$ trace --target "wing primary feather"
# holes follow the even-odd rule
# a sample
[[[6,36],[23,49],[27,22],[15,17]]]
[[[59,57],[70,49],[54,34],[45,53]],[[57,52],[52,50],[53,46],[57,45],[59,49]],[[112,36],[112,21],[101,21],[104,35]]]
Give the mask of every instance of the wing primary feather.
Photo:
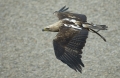
[[[67,64],[69,67],[73,69],[77,72],[77,69],[72,65]]]
[[[81,73],[82,69],[78,62],[76,61],[75,60],[75,59],[71,61],[75,62],[71,64],[70,62],[70,64],[68,63],[67,65],[76,71],[78,70],[81,74],[82,72]],[[74,59],[72,58],[70,57],[70,59]]]
[[[81,73],[82,69],[80,65],[75,66],[77,67],[77,69],[81,74],[82,72]]]
[[[77,64],[79,64],[84,67],[84,64],[83,64],[81,59],[77,56],[75,57],[76,56],[73,57],[70,53],[69,55],[73,60],[74,58],[74,62],[75,60]]]
[[[64,9],[61,11],[63,12],[69,9],[69,7]]]
[[[70,61],[69,57],[67,57],[66,53],[65,55],[61,55],[64,56],[67,60],[68,61],[70,62],[71,60]]]
[[[63,56],[59,58],[62,59],[60,58],[64,58],[66,62],[64,63],[68,64],[71,64],[75,62],[71,62],[73,61],[66,55],[61,55]]]
[[[80,66],[78,61],[77,61],[76,57],[71,55],[72,54],[68,54],[69,60],[70,58],[73,64],[74,64],[74,68],[75,68],[79,71],[81,71],[81,66]],[[81,65],[81,62],[80,63]]]
[[[74,68],[76,68],[80,73],[82,69],[81,66],[80,67],[81,63],[80,64],[80,66],[78,61],[79,60],[69,54],[68,55],[70,58],[70,60],[71,58],[74,63]]]
[[[76,63],[69,55],[69,53],[66,54],[66,55],[72,64],[73,62],[74,66]]]
[[[65,63],[68,63],[68,60],[62,55],[60,58],[61,61]]]
[[[66,5],[62,7],[59,11],[60,13],[66,6]]]
[[[68,66],[76,71],[77,71],[78,67],[77,69],[76,64],[74,61],[75,60],[73,60],[66,54],[61,57],[60,58],[62,62],[68,65]],[[63,59],[63,60],[62,61],[62,59]]]

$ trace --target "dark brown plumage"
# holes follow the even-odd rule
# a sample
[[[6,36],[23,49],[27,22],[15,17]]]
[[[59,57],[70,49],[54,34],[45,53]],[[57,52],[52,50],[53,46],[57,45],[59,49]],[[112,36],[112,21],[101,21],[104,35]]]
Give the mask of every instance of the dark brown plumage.
[[[66,20],[71,22],[75,24],[76,25],[80,26],[81,27],[88,28],[86,29],[90,30],[98,35],[105,41],[107,40],[103,37],[103,36],[98,33],[99,30],[107,30],[108,27],[105,25],[96,25],[92,23],[90,24],[91,23],[87,23],[87,19],[86,15],[82,14],[72,13],[66,10],[70,9],[65,7],[67,6],[62,7],[59,11],[55,11],[54,13],[58,18],[60,20]],[[96,31],[92,29],[97,29],[97,31]]]
[[[57,15],[58,19],[61,20],[65,18],[75,19],[75,20],[83,22],[87,22],[87,18],[86,15],[82,14],[72,13],[66,10],[70,9],[65,7],[67,6],[62,7],[59,11],[55,11],[54,14]]]
[[[84,64],[83,64],[81,59],[82,55],[81,57],[83,47],[85,46],[86,40],[88,36],[88,30],[83,28],[82,30],[72,29],[74,28],[62,26],[60,29],[60,30],[56,36],[56,37],[53,41],[53,43],[55,54],[57,58],[58,59],[62,61],[64,63],[68,65],[68,66],[76,71],[77,71],[81,72],[82,70],[81,66],[85,67],[84,66]]]

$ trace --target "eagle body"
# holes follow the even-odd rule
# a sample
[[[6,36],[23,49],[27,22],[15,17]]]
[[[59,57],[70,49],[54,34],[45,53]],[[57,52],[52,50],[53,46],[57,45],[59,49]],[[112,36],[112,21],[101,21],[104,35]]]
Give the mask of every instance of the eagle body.
[[[61,26],[63,27],[60,27],[58,34],[57,34],[55,39],[53,39],[59,42],[59,43],[63,43],[65,46],[67,42],[71,40],[71,39],[75,34],[79,32],[79,31],[69,27]]]
[[[62,7],[59,11],[55,11],[54,13],[58,18],[59,19],[58,22],[55,23],[46,27],[43,29],[41,30],[43,31],[58,32],[54,39],[53,40],[53,44],[55,55],[57,59],[62,61],[64,63],[68,65],[68,66],[76,71],[82,72],[82,67],[84,67],[84,65],[81,59],[82,57],[82,50],[85,45],[86,41],[86,40],[88,37],[89,31],[91,31],[95,33],[101,37],[105,42],[106,40],[106,39],[98,33],[99,32],[92,29],[105,30],[107,29],[107,26],[105,25],[96,25],[92,23],[87,23],[87,17],[83,14],[72,13],[68,11],[65,11],[69,9],[68,8],[67,9],[65,5],[64,7]]]

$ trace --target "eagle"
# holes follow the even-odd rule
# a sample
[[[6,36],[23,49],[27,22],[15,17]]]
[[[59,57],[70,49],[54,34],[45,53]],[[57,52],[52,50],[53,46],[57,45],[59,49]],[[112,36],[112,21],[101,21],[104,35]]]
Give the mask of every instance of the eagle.
[[[84,67],[84,65],[81,59],[83,57],[81,56],[83,47],[85,46],[86,40],[88,37],[89,31],[91,31],[97,34],[105,41],[107,40],[97,32],[100,30],[107,30],[107,26],[105,25],[96,25],[92,23],[87,23],[87,19],[86,15],[82,14],[73,13],[68,11],[67,12],[68,8],[67,9],[65,5],[64,7],[62,7],[59,11],[55,11],[54,14],[55,15],[57,16],[59,20],[57,20],[59,21],[42,29],[42,31],[58,32],[54,39],[53,40],[53,44],[55,55],[57,59],[62,61],[64,63],[68,65],[68,66],[76,71],[80,71],[78,72],[82,73],[82,67]],[[98,31],[93,30],[93,29],[97,29]]]

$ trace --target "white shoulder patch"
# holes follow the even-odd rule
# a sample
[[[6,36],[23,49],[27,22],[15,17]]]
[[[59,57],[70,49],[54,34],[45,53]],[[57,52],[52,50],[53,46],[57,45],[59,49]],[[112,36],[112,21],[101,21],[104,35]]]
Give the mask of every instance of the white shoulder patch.
[[[76,29],[77,29],[81,30],[82,28],[78,26],[71,24],[64,24],[64,26],[69,27]]]
[[[77,21],[74,19],[66,18],[62,19],[64,20],[75,23]]]
[[[69,27],[67,24],[64,24],[64,26]]]
[[[70,25],[72,28],[81,30],[82,28],[79,27],[74,25]]]
[[[86,24],[82,24],[83,27],[86,27]]]
[[[77,21],[74,19],[69,20],[74,23]]]

